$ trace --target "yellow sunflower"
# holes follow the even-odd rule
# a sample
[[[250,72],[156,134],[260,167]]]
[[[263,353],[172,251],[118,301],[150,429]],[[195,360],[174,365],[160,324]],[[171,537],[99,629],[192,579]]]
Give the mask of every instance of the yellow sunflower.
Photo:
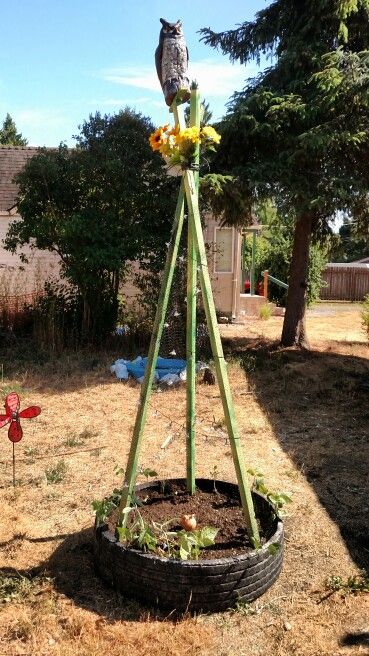
[[[204,126],[201,131],[201,137],[204,137],[206,141],[211,141],[216,144],[219,144],[221,139],[221,135],[219,135],[213,127],[209,126]]]
[[[184,129],[179,132],[177,137],[177,141],[179,145],[191,143],[192,144],[196,144],[200,142],[200,129],[196,126],[192,126],[194,127],[189,127]]]
[[[151,147],[153,151],[160,151],[165,144],[167,140],[167,131],[170,125],[166,125],[158,128],[150,135],[149,140]]]

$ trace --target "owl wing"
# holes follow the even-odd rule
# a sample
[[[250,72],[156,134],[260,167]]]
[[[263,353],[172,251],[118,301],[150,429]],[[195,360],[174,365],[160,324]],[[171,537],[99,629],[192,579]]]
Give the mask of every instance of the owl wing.
[[[163,46],[162,42],[160,42],[155,52],[155,61],[157,73],[161,86],[163,86],[162,77],[162,62]]]

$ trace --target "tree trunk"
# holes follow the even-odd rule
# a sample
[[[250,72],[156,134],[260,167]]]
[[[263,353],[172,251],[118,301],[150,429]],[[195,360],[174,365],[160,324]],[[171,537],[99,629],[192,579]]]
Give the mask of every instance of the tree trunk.
[[[307,295],[307,279],[309,260],[309,251],[311,235],[313,224],[313,215],[306,214],[299,217],[295,227],[293,249],[289,277],[289,284],[284,322],[281,341],[282,346],[292,346],[296,344],[305,348],[309,348],[309,344],[306,331],[306,323],[305,319]]]

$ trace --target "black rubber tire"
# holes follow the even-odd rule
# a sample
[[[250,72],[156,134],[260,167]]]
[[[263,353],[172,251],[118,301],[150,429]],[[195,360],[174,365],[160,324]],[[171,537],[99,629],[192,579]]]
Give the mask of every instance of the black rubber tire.
[[[105,525],[94,529],[94,550],[95,564],[98,572],[104,580],[128,597],[135,598],[147,605],[179,611],[221,611],[235,606],[238,601],[251,602],[260,596],[275,582],[282,568],[284,545],[284,532],[282,522],[275,517],[271,524],[271,529],[268,541],[259,549],[235,557],[215,559],[201,559],[197,561],[185,561],[161,557],[129,548],[118,542],[113,533]],[[267,500],[260,495],[253,493],[256,509],[272,516],[272,508]],[[216,481],[218,491],[239,494],[237,485],[222,481]],[[196,486],[201,489],[211,490],[214,481],[205,479],[196,479]],[[137,486],[136,491],[151,487],[160,486],[159,481]],[[271,544],[279,546],[274,554],[270,553]],[[184,479],[175,479],[176,484]]]

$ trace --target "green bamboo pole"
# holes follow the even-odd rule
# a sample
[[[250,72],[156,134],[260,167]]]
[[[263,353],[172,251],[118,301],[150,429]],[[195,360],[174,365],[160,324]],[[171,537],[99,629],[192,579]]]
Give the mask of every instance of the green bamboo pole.
[[[207,263],[206,254],[198,204],[196,185],[192,171],[186,170],[183,177],[190,220],[199,265],[199,275],[203,299],[216,371],[231,448],[235,468],[236,472],[244,516],[249,536],[255,545],[259,543],[260,539],[257,525],[244,457],[237,428],[232,398],[217,320],[210,279]]]
[[[178,198],[173,226],[167,255],[162,284],[160,292],[148,355],[148,359],[140,395],[138,408],[124,480],[122,497],[119,508],[120,512],[130,504],[137,476],[137,466],[151,392],[155,369],[169,298],[178,251],[184,219],[184,191],[182,182]]]
[[[196,411],[195,407],[196,397],[196,302],[197,280],[197,258],[193,239],[191,221],[188,219],[187,246],[187,307],[186,340],[187,375],[186,384],[186,455],[187,489],[190,494],[195,494],[196,460],[195,444],[196,428]],[[190,109],[190,126],[200,127],[200,96],[198,88],[191,88]],[[198,168],[200,160],[200,148],[198,143],[194,158],[194,163]],[[199,186],[199,172],[195,171],[194,175],[197,197]]]

